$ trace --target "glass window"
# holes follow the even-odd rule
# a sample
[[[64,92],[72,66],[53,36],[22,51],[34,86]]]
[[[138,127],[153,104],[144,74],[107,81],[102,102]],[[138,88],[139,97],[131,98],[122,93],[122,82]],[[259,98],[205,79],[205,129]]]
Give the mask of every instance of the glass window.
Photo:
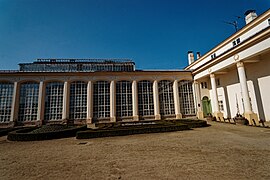
[[[38,103],[39,91],[39,84],[34,82],[27,82],[20,85],[20,93],[19,110],[18,121],[32,121],[37,120]]]
[[[12,104],[13,90],[14,86],[13,83],[4,82],[0,82],[0,122],[9,122],[10,120]]]
[[[192,86],[192,82],[190,81],[181,81],[178,83],[179,93],[180,101],[180,105],[181,113],[184,115],[194,115],[195,113],[194,99]]]
[[[74,81],[76,82],[72,82],[70,86],[70,119],[86,119],[87,113],[87,83],[86,83],[82,81]]]
[[[173,82],[171,81],[165,80],[158,82],[159,96],[160,114],[163,115],[171,115],[175,114],[174,102],[173,91]]]
[[[145,81],[139,81],[138,84],[138,101],[139,115],[141,116],[154,115],[154,110],[153,93],[153,83],[149,81],[143,80]]]
[[[46,85],[46,89],[45,106],[45,115],[44,119],[48,121],[49,120],[61,120],[62,118],[63,100],[63,93],[64,83],[60,82],[51,82]]]
[[[116,82],[116,116],[119,117],[132,116],[133,112],[132,111],[132,83],[128,81],[118,81],[120,82]]]
[[[219,100],[218,102],[220,111],[224,111],[224,105],[222,100]]]
[[[99,118],[110,117],[110,83],[106,81],[98,81],[93,84],[93,117],[97,119]]]

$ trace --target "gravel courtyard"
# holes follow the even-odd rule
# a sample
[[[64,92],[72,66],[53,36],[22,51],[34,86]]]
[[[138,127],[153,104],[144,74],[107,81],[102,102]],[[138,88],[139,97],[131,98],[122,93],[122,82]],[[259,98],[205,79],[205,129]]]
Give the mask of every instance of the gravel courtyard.
[[[114,137],[83,140],[78,140],[72,138],[34,142],[13,142],[7,141],[5,136],[0,138],[0,179],[107,179],[212,179],[270,179],[270,129],[250,127],[245,126],[211,122],[211,126],[187,131]]]

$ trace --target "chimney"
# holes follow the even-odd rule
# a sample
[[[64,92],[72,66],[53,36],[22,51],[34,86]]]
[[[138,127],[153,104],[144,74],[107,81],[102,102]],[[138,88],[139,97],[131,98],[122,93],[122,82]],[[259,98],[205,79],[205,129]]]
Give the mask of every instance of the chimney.
[[[197,60],[201,57],[200,52],[198,52],[196,53],[197,57]]]
[[[247,10],[244,15],[245,15],[245,19],[246,23],[247,24],[254,20],[257,16],[257,15],[255,11],[256,10]]]
[[[194,61],[194,56],[193,51],[188,51],[188,57],[189,65],[193,63]]]

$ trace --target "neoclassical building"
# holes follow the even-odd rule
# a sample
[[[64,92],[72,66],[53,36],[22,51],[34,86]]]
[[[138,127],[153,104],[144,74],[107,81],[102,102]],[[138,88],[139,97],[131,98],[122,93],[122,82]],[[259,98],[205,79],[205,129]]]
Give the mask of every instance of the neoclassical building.
[[[182,118],[182,116],[195,116],[195,111],[191,71],[136,71],[134,62],[127,60],[105,59],[39,59],[32,63],[19,64],[21,68],[17,71],[0,71],[0,124],[4,126],[13,125],[34,125],[50,123],[60,123],[66,120],[71,120],[78,124],[90,124],[100,122],[133,121],[152,119],[169,119]]]
[[[202,56],[198,54],[196,62],[192,51],[188,52],[189,61],[189,65],[184,69],[192,71],[193,78],[194,82],[197,116],[201,118],[209,113],[214,115],[217,119],[223,120],[223,118],[232,118],[239,114],[243,115],[248,119],[250,124],[259,123],[258,120],[270,121],[270,95],[269,91],[270,87],[270,9],[258,17],[254,10],[250,10],[245,13],[246,25],[241,29],[208,52]]]
[[[105,122],[171,119],[179,118],[196,115],[200,119],[210,114],[222,121],[226,118],[233,118],[239,113],[248,119],[250,124],[259,124],[258,120],[270,121],[270,9],[259,16],[252,9],[245,13],[246,25],[235,33],[202,56],[198,52],[196,61],[192,51],[188,52],[189,65],[183,71],[148,71],[136,70],[134,62],[128,60],[106,59],[39,59],[31,63],[19,64],[20,70],[0,71],[0,126],[27,125],[53,123],[60,123],[67,120],[74,121],[75,124],[90,124],[101,122]]]

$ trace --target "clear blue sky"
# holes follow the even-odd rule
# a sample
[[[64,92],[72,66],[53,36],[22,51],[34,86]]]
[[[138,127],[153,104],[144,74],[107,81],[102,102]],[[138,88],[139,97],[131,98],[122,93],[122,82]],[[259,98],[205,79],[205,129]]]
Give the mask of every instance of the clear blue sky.
[[[187,64],[187,50],[199,51],[203,54],[234,33],[234,27],[221,22],[237,20],[235,16],[243,16],[244,12],[249,9],[255,9],[258,15],[270,8],[270,0],[207,0],[203,1],[199,0],[154,0],[0,0],[0,69],[18,69],[18,63],[27,62],[31,62],[37,58],[129,58],[135,61],[137,69],[179,69],[184,68]],[[239,19],[239,26],[244,26],[244,20]]]

